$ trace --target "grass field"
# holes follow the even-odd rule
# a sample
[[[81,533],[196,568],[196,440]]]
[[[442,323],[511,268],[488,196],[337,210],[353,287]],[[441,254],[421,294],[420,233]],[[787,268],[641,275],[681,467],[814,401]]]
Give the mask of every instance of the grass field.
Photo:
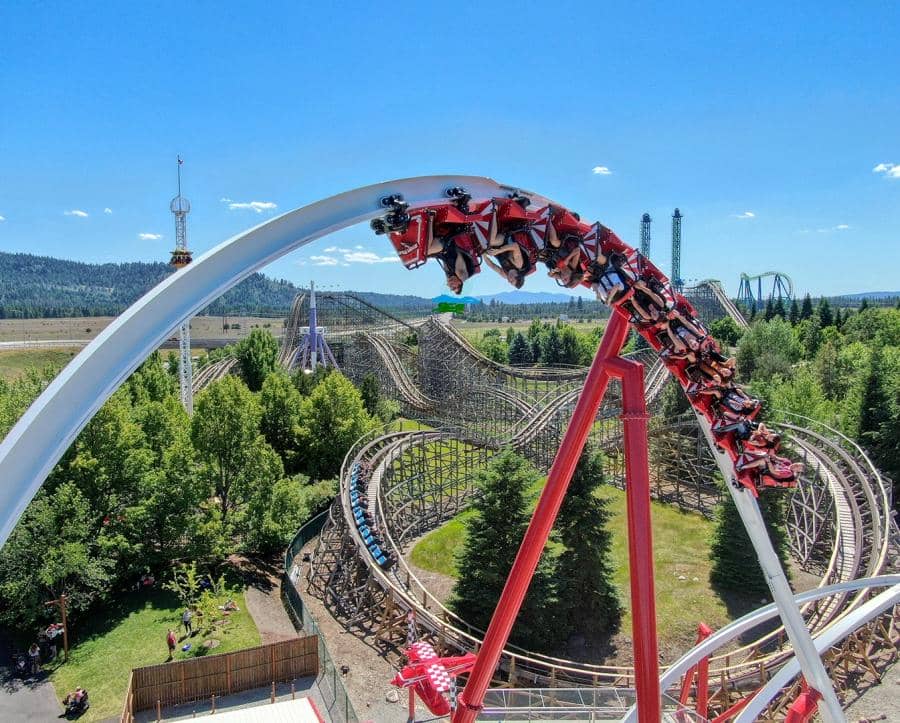
[[[89,340],[99,334],[115,317],[74,317],[70,318],[0,319],[0,341],[69,340]],[[283,319],[279,317],[233,316],[198,316],[191,319],[191,331],[193,337],[201,339],[221,339],[237,341],[247,335],[253,327],[268,328],[278,337],[282,333]],[[241,328],[235,329],[229,328],[236,324]],[[222,329],[226,323],[230,327],[226,330]]]
[[[506,330],[512,327],[515,331],[525,333],[531,325],[531,320],[504,323],[500,322],[464,322],[457,320],[453,323],[454,328],[471,342],[477,342],[483,337],[485,332],[492,329],[498,329],[505,338]],[[574,320],[567,322],[575,329],[580,332],[588,333],[599,327],[605,327],[606,319],[581,322]],[[555,322],[555,318],[544,320]]]
[[[695,635],[697,623],[702,620],[714,628],[720,627],[732,619],[726,604],[709,585],[710,562],[708,556],[712,523],[698,515],[681,512],[670,505],[652,504],[657,618],[661,644],[681,644]],[[424,537],[412,550],[411,558],[416,567],[456,577],[455,551],[461,548],[465,538],[465,519],[473,513],[466,511]],[[629,580],[625,492],[610,486],[603,486],[597,493],[608,501],[611,514],[610,528],[613,533],[612,557],[615,569],[615,580],[626,608],[621,630],[630,632],[631,618],[628,608]]]
[[[0,350],[0,377],[9,381],[16,379],[30,368],[39,370],[49,366],[56,368],[63,368],[81,348],[68,348],[35,349],[15,350]]]
[[[170,626],[181,638],[180,617],[182,609],[173,593],[158,588],[153,590],[129,593],[94,613],[94,617],[77,624],[73,630],[76,641],[70,652],[70,662],[51,667],[51,679],[60,700],[78,685],[88,689],[91,701],[91,709],[79,720],[85,723],[103,720],[121,714],[128,676],[132,668],[166,662],[167,657],[166,634]],[[232,597],[240,608],[239,612],[231,613],[226,624],[216,629],[213,636],[220,644],[211,650],[203,646],[204,637],[198,634],[190,640],[191,650],[183,653],[179,648],[188,641],[181,641],[176,651],[176,660],[204,654],[228,652],[260,644],[260,636],[248,612],[241,593]]]

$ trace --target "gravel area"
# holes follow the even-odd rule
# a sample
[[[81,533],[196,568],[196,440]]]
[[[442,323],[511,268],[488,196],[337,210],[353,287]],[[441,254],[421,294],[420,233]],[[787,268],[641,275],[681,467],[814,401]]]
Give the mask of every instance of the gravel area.
[[[845,710],[847,721],[860,723],[871,721],[887,721],[893,723],[900,723],[900,660],[897,660],[885,670],[880,684],[874,685],[867,690]]]

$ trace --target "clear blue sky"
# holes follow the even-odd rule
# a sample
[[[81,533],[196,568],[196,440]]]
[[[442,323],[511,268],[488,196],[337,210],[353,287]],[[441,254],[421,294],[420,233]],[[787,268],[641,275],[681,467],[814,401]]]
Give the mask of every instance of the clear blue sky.
[[[683,267],[685,278],[717,277],[734,293],[740,271],[781,270],[791,275],[802,292],[829,293],[900,289],[900,167],[900,87],[900,6],[893,3],[621,3],[555,3],[297,3],[142,3],[10,3],[0,6],[0,248],[93,261],[167,259],[174,240],[168,201],[174,193],[175,155],[184,156],[185,190],[195,209],[189,218],[189,244],[197,253],[274,214],[350,188],[390,178],[450,172],[484,175],[541,192],[636,241],[642,211],[655,217],[652,257],[668,271],[670,215],[676,205],[685,213]],[[266,272],[302,283],[314,275],[325,286],[434,295],[443,291],[442,274],[433,263],[414,274],[393,263],[362,263],[391,253],[388,242],[359,227],[318,242],[275,263]],[[465,291],[480,295],[510,288],[487,269]],[[550,279],[533,277],[528,289],[556,289]],[[255,201],[278,208],[230,207]]]

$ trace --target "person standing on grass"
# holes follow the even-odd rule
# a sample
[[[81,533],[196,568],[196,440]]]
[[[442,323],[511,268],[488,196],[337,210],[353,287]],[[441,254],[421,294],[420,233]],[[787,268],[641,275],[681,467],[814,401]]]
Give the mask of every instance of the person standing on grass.
[[[192,620],[193,614],[190,609],[191,608],[186,608],[182,615],[182,623],[184,627],[186,635],[191,635],[192,631]]]
[[[171,629],[168,629],[168,632],[166,638],[169,653],[168,660],[172,660],[173,659],[177,641],[175,632]]]

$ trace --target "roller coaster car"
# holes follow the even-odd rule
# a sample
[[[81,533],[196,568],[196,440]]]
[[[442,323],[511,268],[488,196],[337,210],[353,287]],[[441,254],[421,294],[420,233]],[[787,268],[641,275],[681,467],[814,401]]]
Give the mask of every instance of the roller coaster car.
[[[386,219],[375,219],[371,224],[376,233],[389,232],[389,238],[404,265],[409,269],[414,269],[424,264],[428,257],[428,231],[429,221],[433,219],[433,237],[442,237],[458,233],[469,227],[469,220],[452,202],[432,207],[416,209],[406,214],[407,220],[402,228],[391,230]]]
[[[797,463],[793,463],[789,460],[775,455],[769,452],[743,452],[735,462],[735,469],[741,475],[749,473],[754,477],[757,485],[762,487],[789,488],[796,486],[797,478],[803,471],[804,465]]]
[[[436,256],[446,275],[448,285],[454,293],[461,294],[464,282],[481,272],[481,254],[482,250],[476,234],[473,230],[468,230],[442,240],[443,251]],[[457,272],[457,261],[462,258],[466,271],[466,279],[460,278]]]
[[[749,439],[753,432],[753,423],[739,416],[732,419],[727,419],[720,417],[715,420],[711,426],[712,431],[717,440],[731,440],[734,442],[741,442]]]
[[[719,403],[721,407],[735,413],[744,415],[749,420],[753,420],[758,414],[761,408],[761,401],[747,396],[740,387],[733,386],[727,390]]]
[[[710,381],[718,378],[726,382],[731,381],[734,375],[735,358],[731,357],[725,357],[714,347],[707,345],[714,342],[708,337],[701,347],[700,351],[695,353],[689,350],[685,352],[686,364],[683,369],[687,377],[694,382]]]
[[[497,217],[498,231],[503,234],[524,228],[530,220],[526,210],[531,201],[523,196],[515,195],[509,198],[494,198],[493,203]]]
[[[759,423],[757,426],[747,438],[743,445],[744,449],[766,451],[772,453],[779,451],[781,443],[781,436],[777,433],[769,429],[764,423]]]
[[[550,221],[560,241],[568,237],[573,237],[579,245],[592,233],[592,226],[588,224],[581,222],[578,214],[561,207],[553,207],[550,216]]]

